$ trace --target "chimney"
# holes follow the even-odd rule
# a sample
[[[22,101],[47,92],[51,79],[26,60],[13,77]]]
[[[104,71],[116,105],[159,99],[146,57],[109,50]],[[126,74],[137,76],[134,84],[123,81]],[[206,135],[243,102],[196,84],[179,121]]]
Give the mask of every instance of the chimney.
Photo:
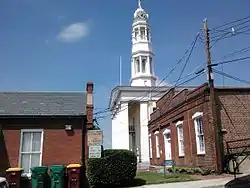
[[[93,109],[94,105],[93,98],[93,83],[91,82],[87,82],[86,88],[87,96],[86,112],[87,118],[87,126],[88,128],[92,128],[93,126]]]

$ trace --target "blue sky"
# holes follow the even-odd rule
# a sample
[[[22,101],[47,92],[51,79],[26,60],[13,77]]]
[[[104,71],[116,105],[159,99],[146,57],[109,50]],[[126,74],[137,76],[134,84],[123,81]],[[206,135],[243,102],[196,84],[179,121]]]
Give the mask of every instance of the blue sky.
[[[99,110],[107,107],[111,89],[118,84],[119,78],[118,72],[119,68],[119,54],[123,60],[123,84],[129,84],[130,72],[131,32],[132,16],[137,4],[137,0],[69,0],[23,0],[19,1],[13,0],[0,0],[0,63],[1,67],[0,82],[0,91],[84,91],[86,82],[93,81],[95,85],[95,107]],[[152,28],[153,46],[155,54],[155,70],[157,77],[162,78],[168,74],[171,67],[182,55],[202,26],[202,21],[206,17],[211,28],[226,22],[250,15],[250,0],[237,1],[233,0],[213,0],[209,1],[201,0],[180,1],[152,0],[142,0],[142,5],[149,14]],[[219,42],[212,48],[212,59],[218,60],[228,53],[249,46],[250,35],[240,35],[235,37],[226,39]],[[204,45],[199,40],[183,75],[188,74],[205,61]],[[224,66],[224,71],[240,78],[250,80],[248,73],[250,66],[249,61],[244,63],[228,64]],[[111,122],[109,116],[99,122],[101,127],[104,131],[105,143],[106,148],[111,146]],[[177,79],[183,64],[171,75],[166,82],[171,83]],[[236,85],[243,84],[225,78],[225,85]],[[188,84],[199,84],[205,81],[207,77],[202,77]],[[221,76],[215,76],[216,84],[222,84]],[[244,54],[239,57],[244,57],[248,54]]]

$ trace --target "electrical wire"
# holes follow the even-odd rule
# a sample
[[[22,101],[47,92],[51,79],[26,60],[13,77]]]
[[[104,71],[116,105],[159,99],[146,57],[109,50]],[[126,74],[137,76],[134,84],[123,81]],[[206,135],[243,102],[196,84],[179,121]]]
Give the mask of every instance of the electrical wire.
[[[246,47],[245,47],[239,50],[237,50],[233,52],[228,53],[227,55],[223,56],[222,60],[223,58],[223,60],[229,57],[235,56],[236,55],[240,53],[245,53],[249,51],[250,51],[250,46]]]
[[[211,66],[216,66],[224,64],[233,63],[243,61],[249,59],[250,59],[250,56],[246,57],[230,60],[224,61],[219,61],[221,62],[211,64]]]
[[[228,32],[228,30],[232,30],[232,28],[238,29],[236,28],[249,22],[250,22],[250,19],[249,19],[245,21],[237,24],[238,25],[234,25],[223,29],[210,29],[210,31],[214,34],[220,33],[223,32]],[[246,25],[248,26],[242,27],[243,28],[247,27],[250,25]]]
[[[184,65],[178,78],[176,82],[176,85],[181,78],[184,71],[187,65],[187,63],[188,63],[193,51],[198,38],[200,34],[201,33],[198,33],[192,46],[187,59],[186,60]]]
[[[249,19],[250,17],[250,15],[246,16],[246,17],[235,20],[228,22],[225,23],[221,25],[215,27],[210,30],[213,30],[218,29],[226,26],[232,24],[243,21],[244,20]]]
[[[194,45],[196,44],[198,37],[200,33],[198,33],[195,37],[194,42],[193,40],[189,47],[185,50],[184,54],[171,69],[167,75],[155,86],[154,86],[152,90],[148,91],[144,96],[140,97],[141,98],[136,97],[130,100],[130,102],[135,102],[139,100],[139,101],[143,99],[149,95],[151,93],[158,89],[162,82],[164,82],[174,71],[177,67],[184,59],[190,50],[192,51],[190,54],[189,52],[189,56],[191,56],[192,52],[193,52]],[[113,110],[109,108],[106,109],[102,111],[98,112],[95,113],[95,115],[96,115],[109,112]],[[187,63],[189,59],[188,57],[188,60],[184,63],[188,64]],[[160,93],[162,93],[161,91]]]
[[[174,87],[170,87],[168,90],[168,91],[182,85],[191,81],[195,79],[205,73],[203,72],[201,72],[199,73],[193,77],[180,83],[175,85]],[[127,108],[127,106],[123,108],[116,112],[119,113],[130,108],[132,106],[128,106]],[[95,118],[97,119],[102,119],[108,116],[103,115],[105,116],[101,116]]]
[[[224,76],[228,78],[230,78],[237,81],[247,84],[250,84],[250,81],[247,81],[239,78],[235,76],[230,75],[226,73],[219,71],[213,68],[213,71],[218,74]]]
[[[241,34],[247,34],[246,31],[250,31],[250,27],[249,29],[244,31],[239,31],[243,28],[238,29],[240,30],[228,31],[219,37],[218,37],[215,39],[211,39],[210,41],[214,43],[210,46],[210,49],[218,42],[224,39],[231,38],[229,37],[234,37]]]
[[[249,30],[250,32],[250,23],[249,25],[250,20],[250,16],[246,16],[246,17],[228,22],[216,27],[209,29],[210,33],[210,42],[212,42],[216,43],[221,40],[241,34],[250,34]],[[201,34],[200,39],[204,44],[204,35],[202,35]]]

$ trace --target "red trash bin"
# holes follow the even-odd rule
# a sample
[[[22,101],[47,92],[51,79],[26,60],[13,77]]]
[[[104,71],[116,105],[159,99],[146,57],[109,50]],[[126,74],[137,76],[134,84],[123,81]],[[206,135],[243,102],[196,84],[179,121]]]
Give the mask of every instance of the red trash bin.
[[[23,171],[23,169],[21,168],[10,168],[6,170],[6,178],[8,182],[10,188],[20,188],[21,186],[20,187],[21,179],[21,175]]]
[[[68,188],[80,188],[81,172],[81,165],[79,164],[70,164],[67,166],[67,170],[68,184]]]

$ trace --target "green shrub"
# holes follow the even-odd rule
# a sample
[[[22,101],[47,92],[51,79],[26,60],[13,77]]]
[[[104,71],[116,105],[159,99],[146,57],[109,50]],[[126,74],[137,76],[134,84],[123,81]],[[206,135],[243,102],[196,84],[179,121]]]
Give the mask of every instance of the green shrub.
[[[114,150],[110,149],[108,150],[104,150],[103,153],[104,158],[89,159],[88,164],[88,174],[89,182],[91,185],[96,187],[102,185],[123,185],[127,183],[130,183],[134,179],[136,175],[137,165],[137,160],[136,155],[132,152],[128,150]]]
[[[186,174],[195,174],[208,175],[214,173],[212,172],[215,172],[210,169],[206,168],[202,168],[196,167],[194,168],[190,167],[186,167],[177,166],[173,167],[175,168],[171,167],[167,169],[169,171],[167,172],[173,173],[173,172],[177,173]]]

